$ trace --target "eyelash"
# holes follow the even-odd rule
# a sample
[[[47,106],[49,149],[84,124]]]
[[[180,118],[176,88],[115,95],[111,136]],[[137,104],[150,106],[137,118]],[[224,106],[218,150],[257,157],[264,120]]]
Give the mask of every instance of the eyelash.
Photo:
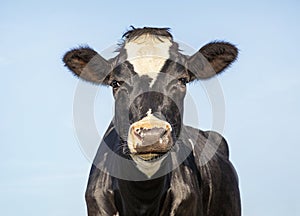
[[[185,85],[189,82],[188,79],[183,77],[184,78],[179,78],[178,80],[181,84]]]
[[[115,80],[113,80],[110,84],[111,87],[115,89],[116,88],[120,87],[121,85],[121,83],[119,81]]]

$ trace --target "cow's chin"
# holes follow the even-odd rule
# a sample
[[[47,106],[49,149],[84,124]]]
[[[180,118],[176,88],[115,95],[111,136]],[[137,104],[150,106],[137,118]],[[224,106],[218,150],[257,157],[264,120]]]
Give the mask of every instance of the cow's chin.
[[[169,154],[169,151],[164,153],[158,152],[160,153],[155,152],[139,153],[131,154],[131,158],[132,158],[136,165],[136,168],[146,175],[149,179],[150,178],[161,169],[162,165]]]

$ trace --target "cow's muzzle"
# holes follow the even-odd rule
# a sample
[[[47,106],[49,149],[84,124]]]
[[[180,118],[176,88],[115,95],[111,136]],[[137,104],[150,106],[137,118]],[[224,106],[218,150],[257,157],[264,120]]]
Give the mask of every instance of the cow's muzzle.
[[[129,129],[128,140],[128,145],[130,152],[132,156],[137,156],[146,161],[150,161],[159,158],[169,151],[173,144],[171,133],[172,129],[169,123],[160,119],[156,117],[149,112],[146,117],[132,124]]]

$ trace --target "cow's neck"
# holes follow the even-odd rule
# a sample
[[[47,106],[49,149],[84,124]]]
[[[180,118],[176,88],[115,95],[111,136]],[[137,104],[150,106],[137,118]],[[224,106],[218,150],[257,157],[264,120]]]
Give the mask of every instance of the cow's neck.
[[[123,206],[118,206],[118,209],[126,210],[125,215],[158,215],[165,199],[166,194],[170,184],[169,175],[166,175],[155,179],[144,181],[130,181],[118,179],[115,179],[114,184],[119,196],[115,197],[121,202],[115,202],[118,203]]]

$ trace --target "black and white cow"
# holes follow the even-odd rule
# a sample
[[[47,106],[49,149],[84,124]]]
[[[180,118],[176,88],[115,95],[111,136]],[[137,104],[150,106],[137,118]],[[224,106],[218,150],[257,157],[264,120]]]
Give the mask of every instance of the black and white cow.
[[[221,72],[226,68],[236,59],[238,52],[236,47],[226,42],[214,42],[207,44],[192,56],[186,56],[181,53],[168,28],[133,28],[123,35],[124,40],[119,49],[116,57],[106,60],[90,47],[81,47],[67,52],[63,59],[66,66],[76,75],[82,79],[95,84],[111,85],[115,101],[115,115],[101,143],[93,163],[86,192],[88,215],[92,216],[107,215],[154,215],[235,216],[241,215],[240,199],[237,175],[229,159],[228,145],[223,137],[215,132],[209,131],[205,132],[183,124],[183,107],[187,83],[201,79],[207,79]]]

